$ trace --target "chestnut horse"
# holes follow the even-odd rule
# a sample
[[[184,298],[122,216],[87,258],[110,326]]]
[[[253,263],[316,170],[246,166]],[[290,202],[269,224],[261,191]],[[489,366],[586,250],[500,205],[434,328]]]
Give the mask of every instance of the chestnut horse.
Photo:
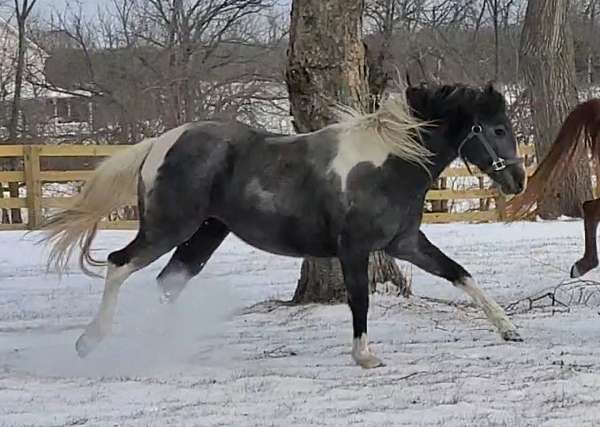
[[[568,115],[548,153],[536,169],[535,173],[529,178],[526,190],[507,203],[507,215],[511,220],[520,219],[530,214],[537,200],[555,190],[571,166],[573,166],[575,154],[582,143],[591,151],[594,162],[600,162],[600,99],[595,98],[579,104]],[[573,264],[570,273],[571,278],[578,278],[598,266],[598,258],[596,238],[596,233],[600,218],[600,197],[583,203],[585,238],[585,251],[583,257]]]

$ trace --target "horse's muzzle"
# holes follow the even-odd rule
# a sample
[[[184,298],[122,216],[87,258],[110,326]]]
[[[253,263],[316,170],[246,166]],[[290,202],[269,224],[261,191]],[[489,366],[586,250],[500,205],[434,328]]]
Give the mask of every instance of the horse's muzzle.
[[[527,176],[525,168],[521,165],[510,165],[501,171],[493,173],[492,178],[498,185],[503,193],[507,195],[516,195],[522,193],[526,187]]]

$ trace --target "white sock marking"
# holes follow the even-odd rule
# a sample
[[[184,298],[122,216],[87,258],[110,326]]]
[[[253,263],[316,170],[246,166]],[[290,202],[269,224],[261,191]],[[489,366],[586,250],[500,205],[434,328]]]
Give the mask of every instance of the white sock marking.
[[[99,339],[105,336],[112,330],[112,324],[114,319],[120,286],[131,274],[135,270],[127,264],[118,268],[109,262],[107,271],[102,299],[99,309],[95,318],[87,327],[85,334],[99,335]]]
[[[368,346],[368,337],[366,333],[364,333],[358,338],[354,338],[353,341],[352,356],[355,362],[362,367],[368,369],[384,365],[370,350]]]
[[[497,328],[500,333],[504,333],[508,331],[514,331],[516,329],[501,307],[488,295],[481,289],[477,285],[474,279],[470,277],[465,277],[454,284],[465,291],[479,307],[481,307],[492,324]]]

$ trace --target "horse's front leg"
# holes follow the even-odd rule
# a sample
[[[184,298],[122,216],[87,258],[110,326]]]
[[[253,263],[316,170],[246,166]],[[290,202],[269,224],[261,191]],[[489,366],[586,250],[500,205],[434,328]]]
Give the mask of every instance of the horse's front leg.
[[[463,267],[447,256],[431,243],[420,230],[414,238],[407,240],[397,239],[386,249],[387,253],[396,258],[408,261],[430,273],[446,279],[469,295],[472,299],[485,313],[489,320],[498,331],[504,340],[511,341],[522,341],[515,327],[503,310],[493,299],[477,286],[476,282],[473,278]]]
[[[369,302],[368,275],[368,270],[369,252],[361,250],[357,251],[352,248],[344,245],[340,250],[339,257],[341,263],[345,285],[347,291],[348,303],[352,313],[353,323],[353,337],[352,356],[355,362],[362,367],[368,369],[384,365],[370,350],[368,346],[367,327],[367,318]]]
[[[570,274],[571,278],[576,278],[582,276],[591,270],[598,266],[597,242],[596,237],[597,229],[600,218],[600,199],[595,199],[590,201],[586,201],[583,205],[584,217],[585,243],[585,251],[583,257],[572,266]]]

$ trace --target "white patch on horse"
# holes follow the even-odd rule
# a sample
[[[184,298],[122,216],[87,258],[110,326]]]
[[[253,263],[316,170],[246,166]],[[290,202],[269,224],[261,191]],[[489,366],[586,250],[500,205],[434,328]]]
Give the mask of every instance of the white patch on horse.
[[[363,368],[368,369],[378,367],[384,365],[382,361],[375,356],[370,350],[368,346],[368,337],[366,333],[364,333],[358,338],[354,338],[353,342],[352,351],[352,356],[355,362]]]
[[[177,271],[171,271],[166,275],[161,278],[159,284],[160,284],[161,294],[158,301],[162,304],[166,304],[172,302],[178,295],[185,286],[185,285],[193,276],[184,269]],[[199,268],[203,267],[205,263],[200,263]]]
[[[159,168],[162,164],[167,153],[177,141],[182,134],[192,125],[188,124],[185,124],[170,130],[156,138],[154,140],[151,150],[147,156],[141,171],[141,176],[147,191],[151,189],[157,174]]]
[[[260,205],[260,209],[267,211],[276,211],[275,200],[275,194],[271,192],[264,189],[261,184],[258,178],[253,178],[247,185],[245,189],[246,196],[252,199],[258,198]]]
[[[338,137],[338,141],[337,154],[331,162],[328,171],[333,172],[341,178],[341,190],[346,191],[348,176],[353,168],[360,163],[367,162],[379,168],[393,151],[389,146],[374,141],[364,140],[369,137],[369,132],[352,131],[341,128]]]
[[[98,311],[94,319],[86,328],[84,332],[79,338],[76,343],[76,350],[81,357],[85,357],[90,352],[111,332],[115,314],[119,290],[123,282],[136,270],[129,263],[122,266],[116,266],[109,262],[107,270],[104,289],[100,306]]]
[[[516,341],[520,340],[519,334],[517,333],[516,329],[502,308],[497,304],[495,300],[488,295],[481,289],[477,285],[475,281],[472,277],[464,277],[453,284],[466,292],[473,300],[485,313],[489,321],[493,324],[504,339]]]

